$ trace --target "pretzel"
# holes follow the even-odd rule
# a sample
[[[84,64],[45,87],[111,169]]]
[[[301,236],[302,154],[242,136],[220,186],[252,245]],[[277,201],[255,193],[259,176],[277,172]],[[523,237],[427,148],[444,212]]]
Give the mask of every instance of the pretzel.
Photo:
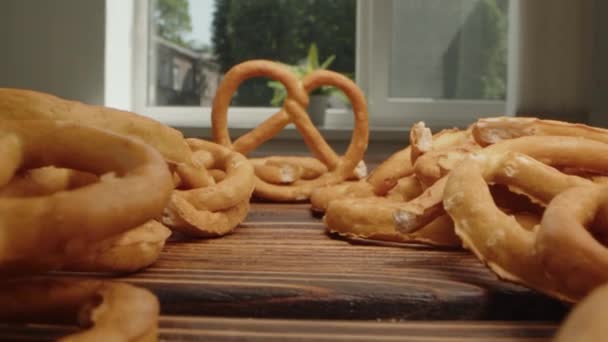
[[[31,321],[45,323],[53,322],[60,323],[76,321],[85,329],[58,340],[65,342],[112,341],[156,341],[159,311],[159,303],[156,297],[147,290],[123,283],[105,281],[38,278],[30,278],[3,280],[0,284],[0,302],[3,308],[0,312],[0,319],[4,322],[10,321],[35,323]]]
[[[364,179],[356,183],[345,183],[349,185],[336,185],[319,188],[314,190],[311,198],[312,210],[318,212],[324,212],[327,208],[330,201],[341,198],[355,197],[359,198],[370,197],[385,197],[401,182],[401,187],[394,192],[398,198],[410,200],[421,192],[419,183],[408,180],[400,181],[409,177],[415,172],[412,160],[412,144],[392,155],[377,167]],[[470,133],[453,129],[447,129],[433,135],[433,142],[426,147],[429,151],[442,149],[462,144],[471,140]],[[418,156],[422,155],[422,149],[418,147]],[[422,123],[417,126],[426,129]]]
[[[575,167],[600,172],[608,169],[608,159],[603,158],[608,152],[608,144],[582,138],[542,136],[530,136],[503,141],[471,155],[450,173],[445,187],[443,203],[445,209],[455,222],[456,234],[463,240],[463,244],[474,252],[476,256],[502,279],[522,284],[566,301],[578,301],[584,292],[580,287],[563,286],[563,280],[557,280],[548,276],[544,265],[534,244],[538,237],[537,232],[524,229],[509,216],[503,213],[494,205],[486,183],[498,182],[507,184],[511,190],[526,194],[537,203],[547,205],[560,192],[575,186],[594,185],[592,181],[576,176],[566,175],[536,160],[541,160],[548,165]],[[585,265],[586,269],[578,269],[576,278],[587,279],[581,274],[590,274],[595,265]],[[568,251],[570,257],[578,251]],[[524,155],[512,151],[524,152]],[[563,251],[561,247],[556,248]]]
[[[20,241],[6,246],[0,252],[1,269],[19,268],[22,262],[32,265],[32,257],[37,259],[41,264],[54,264],[65,258],[66,254],[85,251],[88,243],[112,236],[144,223],[161,212],[165,205],[172,187],[171,179],[165,163],[155,150],[134,140],[92,128],[69,123],[50,121],[0,121],[0,132],[4,131],[2,149],[12,145],[10,153],[3,155],[3,175],[0,179],[6,184],[18,168],[51,165],[80,169],[99,174],[116,173],[116,177],[102,177],[99,182],[57,195],[30,197],[0,197],[0,215],[3,219],[0,228],[3,232],[3,238],[9,241]],[[155,184],[155,192],[147,191],[150,184]],[[57,217],[51,209],[63,212]],[[57,226],[49,232],[48,226]],[[36,257],[44,254],[50,254],[43,258]]]
[[[220,169],[225,171],[224,178],[218,182],[205,187],[174,191],[160,221],[175,230],[191,235],[204,237],[225,235],[231,231],[244,220],[248,212],[250,199],[255,183],[253,167],[249,161],[242,155],[218,144],[198,139],[186,139],[194,155],[212,156],[202,163],[201,171],[205,169],[205,165],[211,169]]]
[[[375,168],[366,179],[372,186],[377,196],[384,196],[388,191],[394,187],[401,178],[414,174],[414,164],[412,161],[412,147],[409,146],[404,149],[399,151],[392,155],[385,161]],[[441,149],[461,144],[464,141],[468,140],[468,132],[456,129],[446,129],[434,134],[431,149]],[[419,147],[419,152],[423,151]]]
[[[471,153],[480,149],[481,147],[475,143],[471,142],[466,142],[452,147],[441,149],[433,149],[419,156],[414,165],[414,172],[418,180],[423,188],[428,188],[434,184],[451,170],[463,159]]]
[[[260,197],[277,201],[296,201],[308,199],[313,189],[327,185],[340,183],[352,176],[355,169],[361,162],[368,143],[368,121],[367,106],[361,90],[347,77],[328,70],[318,70],[306,75],[300,83],[289,69],[280,64],[263,60],[251,60],[235,66],[227,72],[219,86],[212,108],[212,129],[214,141],[246,155],[264,142],[272,138],[288,124],[292,122],[302,135],[305,142],[315,157],[328,167],[328,172],[317,178],[310,180],[300,180],[288,185],[277,185],[266,182],[259,178],[256,180],[255,195]],[[255,128],[232,143],[227,126],[227,112],[232,96],[243,81],[254,77],[266,77],[280,81],[285,86],[287,93],[282,109]],[[342,90],[351,102],[355,118],[351,142],[344,156],[340,157],[334,152],[315,127],[304,110],[308,104],[308,92],[325,85],[334,86]]]
[[[396,230],[392,218],[392,214],[399,202],[393,201],[385,198],[372,197],[368,198],[345,198],[331,201],[323,219],[328,231],[344,236],[380,240],[402,242],[421,243],[439,246],[456,247],[460,245],[459,239],[455,236],[452,222],[447,215],[440,216],[415,233],[409,234],[402,234]]]
[[[73,260],[70,260],[61,267],[62,270],[68,270],[84,272],[131,273],[145,268],[153,264],[160,256],[161,251],[172,232],[161,223],[155,220],[151,220],[126,232],[106,239],[95,242],[90,244],[85,254]]]
[[[176,164],[187,162],[190,158],[190,152],[183,140],[183,135],[178,131],[149,118],[128,112],[101,106],[90,105],[57,97],[52,95],[30,90],[20,89],[0,88],[0,119],[9,120],[53,120],[70,121],[89,126],[100,128],[124,135],[141,139],[158,150],[169,163]]]
[[[90,252],[89,248],[102,240],[117,236],[160,215],[173,188],[172,177],[161,155],[154,149],[137,140],[94,128],[73,123],[48,120],[0,120],[0,188],[9,183],[18,170],[50,165],[71,168],[102,176],[97,180],[86,179],[81,187],[57,177],[37,177],[34,185],[27,185],[27,180],[19,180],[0,196],[0,275],[9,276],[37,271],[57,269]],[[155,340],[158,312],[158,301],[149,291],[122,284],[104,281],[73,281],[22,277],[14,279],[4,279],[0,287],[1,318],[16,320],[25,319],[74,318],[79,310],[86,326],[94,325],[85,331],[71,335],[66,340],[82,341],[99,340]],[[154,183],[155,192],[145,191]],[[35,187],[46,182],[48,186]]]
[[[595,288],[604,283],[608,282],[608,275],[606,271],[608,264],[608,250],[596,237],[601,238],[606,236],[608,219],[608,186],[589,186],[573,187],[557,195],[546,208],[541,224],[536,236],[535,247],[548,278],[557,283],[556,287],[563,288],[566,293],[572,293],[575,298],[581,298]],[[569,251],[566,256],[562,251]],[[576,277],[571,276],[576,273]]]
[[[298,180],[302,179],[307,180],[317,178],[328,171],[327,167],[317,159],[309,157],[288,157],[284,156],[282,157],[250,158],[250,162],[254,165],[256,175],[263,181],[275,184],[291,184]]]
[[[608,297],[608,284],[604,284],[594,290],[579,303],[572,310],[565,319],[563,324],[559,328],[554,338],[553,342],[569,342],[574,341],[597,342],[605,341],[606,337],[606,326],[604,318]]]
[[[170,234],[170,230],[155,220],[150,220],[144,224],[117,235],[98,241],[91,242],[84,254],[72,260],[68,260],[61,268],[65,270],[124,273],[133,272],[148,266],[157,260],[164,245]],[[0,197],[20,197],[47,196],[62,191],[71,190],[98,182],[99,178],[95,174],[69,169],[63,169],[49,166],[40,168],[28,170],[17,175],[6,185],[0,188]]]
[[[316,190],[311,199],[313,208],[327,206],[325,223],[329,231],[344,235],[403,242],[411,242],[454,247],[459,246],[459,242],[452,231],[453,227],[441,205],[443,189],[441,184],[431,188],[432,183],[440,178],[470,151],[478,147],[473,141],[469,131],[445,130],[432,136],[422,122],[412,127],[411,136],[412,145],[396,154],[371,173],[368,179],[375,177],[376,173],[387,175],[391,165],[403,156],[408,162],[415,158],[415,165],[407,167],[412,174],[402,177],[383,197],[375,196],[372,183],[363,181],[344,187],[334,186]],[[397,231],[395,221],[403,224],[404,215],[394,215],[404,212],[404,208],[415,214],[415,221],[408,216],[409,223],[415,223],[419,232]],[[347,198],[363,198],[359,204],[353,205],[354,201],[341,200]],[[428,170],[430,174],[425,176],[422,171]],[[422,176],[426,184],[420,181]],[[426,158],[428,154],[432,154],[430,158]],[[396,167],[403,167],[403,163]],[[373,180],[377,185],[381,183]],[[335,201],[335,205],[331,205]]]
[[[543,120],[535,118],[517,117],[497,117],[491,118],[480,119],[472,126],[472,132],[475,139],[480,145],[485,146],[504,140],[525,136],[535,135],[540,136],[577,136],[608,143],[608,130],[600,128],[588,126],[583,124],[576,124],[559,121],[549,120]]]

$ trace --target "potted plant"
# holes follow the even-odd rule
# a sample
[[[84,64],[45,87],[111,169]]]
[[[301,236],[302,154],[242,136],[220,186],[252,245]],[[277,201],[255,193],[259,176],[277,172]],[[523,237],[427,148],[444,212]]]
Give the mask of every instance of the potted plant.
[[[342,97],[342,93],[338,90],[329,86],[323,86],[314,90],[310,95],[310,99],[307,111],[313,123],[318,126],[323,126],[325,119],[325,112],[328,106],[329,99],[332,95],[337,94]],[[335,59],[335,55],[331,55],[320,64],[318,57],[318,50],[316,44],[312,43],[309,48],[307,57],[299,63],[295,65],[287,65],[297,76],[300,79],[312,72],[319,69],[327,69]],[[279,81],[270,81],[266,84],[275,91],[270,103],[274,106],[280,106],[286,97],[287,93],[285,87]]]

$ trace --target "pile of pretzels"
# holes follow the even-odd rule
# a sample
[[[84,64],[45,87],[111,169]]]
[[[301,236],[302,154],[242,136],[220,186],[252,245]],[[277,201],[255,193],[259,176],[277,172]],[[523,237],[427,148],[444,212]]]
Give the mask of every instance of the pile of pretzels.
[[[410,131],[410,146],[394,154],[362,180],[314,190],[311,199],[313,210],[325,212],[324,221],[329,231],[343,236],[466,248],[501,279],[523,285],[568,303],[578,303],[592,293],[573,313],[571,320],[577,322],[564,325],[557,340],[572,340],[573,336],[590,333],[597,334],[599,327],[592,326],[592,314],[598,314],[597,298],[608,299],[608,252],[606,248],[608,224],[608,130],[578,124],[521,117],[481,118],[465,130],[444,130],[434,135],[421,123],[415,124]],[[581,329],[580,325],[588,325],[589,329]]]
[[[65,270],[122,274],[135,272],[155,263],[172,231],[192,238],[222,236],[232,231],[246,217],[255,182],[253,165],[241,154],[215,143],[197,139],[185,139],[180,132],[148,118],[127,112],[65,100],[44,93],[15,89],[0,89],[0,255],[0,274],[4,277],[0,289],[1,320],[6,321],[79,322],[85,329],[64,338],[70,341],[157,341],[159,304],[155,295],[145,289],[109,280],[43,276],[46,271]]]
[[[269,201],[284,202],[310,201],[312,210],[320,213],[329,232],[348,237],[383,240],[468,249],[501,279],[527,286],[565,302],[580,303],[558,334],[557,340],[602,340],[601,328],[590,319],[608,298],[608,253],[605,246],[608,234],[608,130],[577,124],[531,118],[501,117],[480,119],[465,129],[447,129],[434,134],[420,121],[410,129],[410,145],[392,155],[368,174],[363,158],[369,139],[367,104],[361,91],[349,78],[328,70],[318,70],[299,80],[286,66],[268,60],[251,60],[233,67],[221,81],[212,107],[213,141],[184,137],[180,132],[143,116],[110,108],[88,105],[29,90],[0,89],[0,273],[5,277],[0,287],[1,319],[6,320],[78,320],[86,328],[65,338],[71,341],[105,340],[156,341],[159,301],[148,290],[109,280],[80,280],[44,277],[45,272],[56,270],[132,273],[154,264],[171,235],[198,238],[219,237],[232,232],[247,216],[252,196]],[[248,133],[232,142],[228,126],[228,110],[233,96],[242,82],[252,77],[266,77],[282,82],[288,95],[279,111]],[[310,92],[324,85],[341,89],[351,103],[354,119],[352,139],[344,155],[340,157],[325,141],[306,113]],[[295,125],[314,157],[292,156],[246,157],[289,124]]]

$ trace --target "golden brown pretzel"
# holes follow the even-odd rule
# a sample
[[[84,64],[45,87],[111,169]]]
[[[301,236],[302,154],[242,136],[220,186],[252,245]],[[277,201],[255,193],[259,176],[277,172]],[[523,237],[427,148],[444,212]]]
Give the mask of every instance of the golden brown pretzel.
[[[497,117],[480,119],[473,125],[472,130],[475,139],[480,145],[485,146],[504,140],[525,136],[535,135],[542,136],[576,136],[608,143],[608,130],[600,128],[588,126],[583,124],[577,124],[551,120],[543,120],[535,118],[517,117]]]
[[[53,269],[70,264],[74,259],[87,254],[89,248],[104,239],[116,236],[161,214],[173,188],[171,175],[163,158],[156,150],[138,140],[75,123],[46,120],[0,120],[0,148],[2,160],[0,170],[0,187],[9,183],[17,171],[50,165],[77,169],[100,176],[98,181],[74,188],[67,182],[52,177],[42,180],[55,185],[38,189],[25,186],[22,192],[13,191],[0,197],[0,272],[4,277],[20,274],[22,278],[4,279],[0,287],[0,304],[3,318],[14,320],[30,320],[36,318],[74,318],[78,311],[89,329],[65,338],[72,341],[108,340],[155,341],[158,312],[158,300],[149,292],[132,286],[103,281],[64,281],[56,279],[33,279],[22,276],[30,272]],[[148,191],[150,183],[155,185],[155,192]]]
[[[172,186],[170,175],[164,161],[154,149],[136,141],[107,132],[70,123],[50,121],[12,121],[0,121],[0,132],[7,132],[4,140],[15,147],[16,154],[4,156],[3,170],[14,170],[22,167],[31,168],[50,165],[79,169],[98,174],[116,174],[112,177],[102,177],[101,182],[55,195],[31,197],[0,197],[0,215],[3,219],[0,228],[3,232],[3,239],[20,242],[6,245],[0,251],[0,269],[21,269],[22,262],[32,265],[32,258],[38,255],[47,255],[38,259],[41,265],[54,265],[64,260],[66,255],[84,252],[88,243],[112,236],[144,223],[161,212],[167,202]],[[148,191],[149,184],[155,184],[155,192]],[[57,216],[54,211],[62,212],[61,216]],[[47,226],[56,226],[50,231]]]
[[[455,163],[453,154],[457,154],[461,159],[474,145],[469,131],[447,130],[443,131],[430,138],[430,131],[422,124],[416,124],[412,130],[412,146],[396,154],[371,173],[368,179],[383,174],[393,183],[389,175],[390,166],[402,156],[406,157],[408,162],[413,158],[417,159],[413,168],[407,163],[409,170],[415,170],[417,165],[423,163],[431,171],[423,179],[428,182],[428,188],[424,192],[420,180],[424,174],[420,170],[414,174],[402,177],[385,195],[389,201],[375,195],[371,182],[362,181],[343,188],[336,186],[316,190],[311,200],[313,207],[327,205],[325,221],[328,230],[344,235],[404,242],[413,242],[447,246],[459,246],[459,241],[452,232],[453,225],[445,214],[441,205],[442,186],[430,187],[434,181],[444,175]],[[409,223],[416,222],[416,228],[421,228],[419,232],[411,232],[397,231],[394,219],[403,221],[404,216],[394,216],[395,212],[403,211],[403,207],[416,214],[417,221],[410,220]],[[357,204],[355,200],[341,200],[348,198],[361,198]],[[402,154],[416,149],[417,153],[405,155]],[[430,153],[434,153],[431,158],[424,158]],[[461,150],[455,151],[453,146],[458,146]],[[403,167],[403,163],[395,167]],[[469,149],[463,147],[471,145]]]
[[[20,89],[0,88],[0,119],[11,120],[64,120],[112,131],[116,133],[139,138],[155,148],[171,163],[182,163],[188,161],[190,157],[190,152],[183,140],[183,135],[178,131],[151,119],[132,113],[106,107],[90,105],[57,97],[52,95],[30,90]]]
[[[563,288],[577,298],[581,298],[598,286],[608,281],[608,251],[604,244],[608,226],[608,186],[592,185],[571,188],[557,195],[550,203],[544,212],[540,227],[536,236],[535,247],[548,278],[558,283],[558,288]],[[597,240],[603,237],[603,243]]]
[[[157,331],[159,311],[159,303],[155,296],[147,290],[123,283],[93,280],[73,280],[30,277],[6,280],[0,283],[0,302],[3,308],[0,312],[0,320],[32,323],[36,322],[47,323],[67,323],[78,322],[85,330],[64,337],[59,340],[63,342],[118,341],[141,342],[157,341]]]
[[[318,70],[306,76],[300,83],[289,69],[280,64],[263,60],[251,60],[235,66],[226,74],[219,87],[213,103],[212,116],[212,126],[214,141],[241,153],[247,154],[264,142],[270,139],[291,122],[296,126],[313,155],[327,166],[329,172],[313,180],[301,180],[289,185],[274,185],[258,178],[255,189],[255,194],[260,197],[280,201],[307,200],[314,188],[326,185],[339,183],[350,177],[363,158],[368,143],[368,121],[367,106],[361,91],[348,77],[326,70]],[[227,125],[227,113],[231,98],[242,82],[252,77],[267,77],[280,81],[286,88],[288,94],[282,109],[250,132],[242,136],[232,144]],[[340,158],[330,147],[313,124],[305,111],[308,104],[308,93],[319,87],[328,85],[337,87],[342,90],[351,102],[355,118],[351,142],[344,156]]]
[[[61,268],[65,270],[87,271],[120,273],[133,272],[151,265],[157,260],[167,239],[171,234],[170,230],[155,220],[150,220],[144,224],[117,235],[98,241],[91,242],[87,248],[86,253],[66,262]],[[40,168],[28,170],[17,175],[6,185],[0,188],[0,197],[22,197],[45,196],[99,182],[99,177],[90,173],[69,169],[65,169],[48,166]]]
[[[331,201],[323,219],[328,231],[342,236],[401,242],[421,243],[440,246],[460,247],[460,240],[455,236],[452,222],[447,215],[441,215],[413,234],[404,234],[396,230],[393,222],[392,215],[399,202],[380,197],[370,197],[366,198],[344,198]]]
[[[231,231],[244,220],[248,212],[250,199],[255,183],[253,167],[249,161],[242,155],[218,144],[198,139],[187,139],[187,143],[194,152],[194,155],[202,151],[209,154],[210,160],[203,163],[211,169],[220,169],[226,172],[222,180],[208,186],[182,190],[175,190],[163,215],[162,222],[175,230],[192,235],[205,237],[223,235]],[[205,169],[205,165],[201,165],[201,170]]]
[[[330,201],[337,199],[355,197],[360,198],[373,196],[384,197],[401,182],[401,186],[395,192],[405,194],[408,200],[415,195],[420,194],[420,189],[419,184],[409,181],[400,181],[404,178],[410,177],[415,172],[412,160],[412,146],[410,145],[392,155],[374,169],[371,172],[365,179],[355,183],[345,183],[349,185],[337,185],[319,188],[314,190],[311,199],[312,209],[317,212],[324,212],[327,208]],[[431,151],[439,150],[463,144],[470,143],[472,139],[469,132],[455,129],[447,129],[439,132],[433,136],[433,140],[429,149]],[[418,149],[418,156],[422,155],[422,150]],[[410,187],[408,188],[404,187],[407,183]],[[431,178],[427,178],[428,183]]]
[[[574,341],[597,342],[602,342],[606,340],[607,328],[604,317],[608,303],[608,284],[604,284],[594,290],[572,309],[566,318],[564,323],[560,326],[553,341],[556,342],[570,342]]]
[[[578,301],[583,294],[580,286],[574,288],[548,277],[545,267],[534,244],[537,232],[524,229],[511,217],[501,212],[494,204],[486,183],[506,183],[511,190],[526,194],[536,202],[546,205],[559,193],[571,187],[583,185],[594,185],[591,181],[580,177],[566,175],[532,158],[535,158],[553,166],[575,166],[583,169],[601,172],[608,169],[608,144],[582,138],[541,136],[529,136],[504,141],[491,146],[472,155],[464,161],[449,174],[445,188],[443,203],[445,209],[454,220],[456,232],[466,247],[470,249],[501,278],[523,284],[558,298],[569,301]],[[522,151],[525,155],[508,151]],[[580,273],[590,270],[579,269]],[[585,278],[577,273],[577,277]]]
[[[328,171],[327,167],[316,158],[308,157],[296,157],[283,156],[279,157],[249,158],[250,162],[254,165],[256,176],[267,183],[278,184],[291,184],[300,179],[308,180],[317,178]]]

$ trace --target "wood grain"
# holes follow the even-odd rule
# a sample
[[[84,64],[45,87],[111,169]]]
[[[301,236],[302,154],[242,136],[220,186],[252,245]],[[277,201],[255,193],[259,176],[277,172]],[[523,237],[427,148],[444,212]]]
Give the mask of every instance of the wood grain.
[[[151,289],[159,296],[162,308],[161,333],[165,341],[215,340],[325,340],[480,341],[547,341],[568,309],[565,305],[522,287],[500,281],[470,254],[461,250],[440,250],[423,246],[379,243],[347,240],[327,235],[321,220],[312,216],[308,204],[282,204],[254,203],[246,222],[231,235],[219,239],[193,240],[175,237],[167,245],[157,263],[148,269],[120,279]],[[46,339],[66,333],[71,328],[52,326],[9,326],[0,326],[0,340],[27,340]],[[56,273],[63,277],[104,276],[100,274]]]
[[[474,342],[489,341],[504,342],[508,341],[519,342],[549,342],[555,331],[555,325],[539,322],[532,323],[518,322],[488,322],[474,321],[466,322],[444,321],[422,322],[371,322],[296,320],[220,318],[205,317],[163,316],[160,320],[160,337],[162,341],[334,341],[405,341],[445,342],[468,341]],[[75,331],[72,327],[46,325],[14,326],[0,325],[0,335],[3,341],[48,341]]]

